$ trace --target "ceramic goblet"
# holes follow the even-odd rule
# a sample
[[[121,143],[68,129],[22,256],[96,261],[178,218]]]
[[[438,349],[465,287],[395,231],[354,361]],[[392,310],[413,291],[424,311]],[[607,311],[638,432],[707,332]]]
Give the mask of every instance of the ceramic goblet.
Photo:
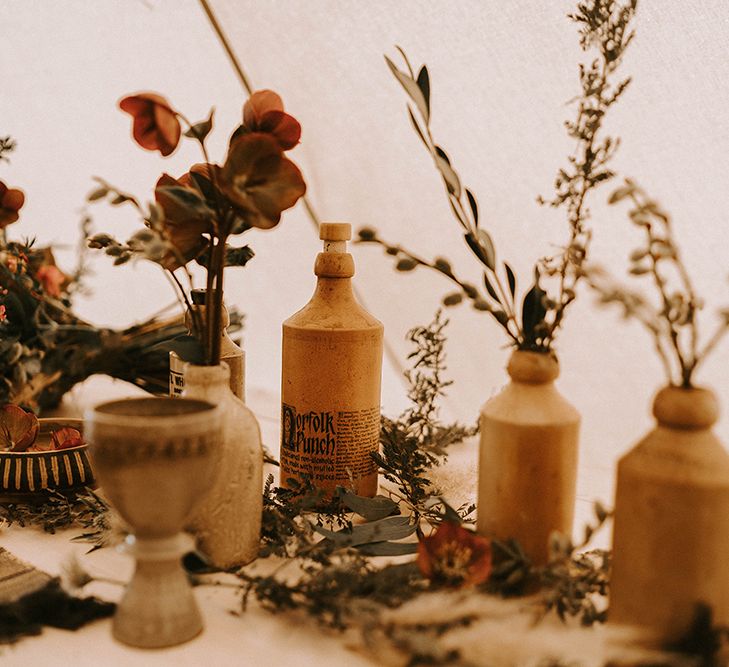
[[[142,648],[159,648],[179,644],[196,636],[203,628],[202,618],[193,596],[191,587],[181,564],[181,556],[192,547],[192,540],[181,532],[185,521],[196,503],[213,481],[214,458],[221,441],[222,415],[219,408],[200,400],[160,398],[136,398],[104,403],[87,412],[85,430],[95,472],[104,492],[133,532],[126,540],[127,550],[136,558],[136,570],[113,619],[113,636],[123,643]]]

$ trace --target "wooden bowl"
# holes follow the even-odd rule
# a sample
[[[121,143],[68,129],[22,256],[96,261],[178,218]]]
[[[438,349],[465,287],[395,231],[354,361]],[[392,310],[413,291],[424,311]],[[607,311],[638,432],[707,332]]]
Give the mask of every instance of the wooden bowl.
[[[0,451],[0,502],[30,502],[41,500],[48,495],[44,491],[53,490],[63,493],[94,486],[94,477],[89,460],[87,443],[79,446],[60,450],[21,452]],[[39,432],[36,443],[42,443],[50,441],[50,433],[64,427],[71,427],[83,433],[83,419],[63,419],[41,418]]]

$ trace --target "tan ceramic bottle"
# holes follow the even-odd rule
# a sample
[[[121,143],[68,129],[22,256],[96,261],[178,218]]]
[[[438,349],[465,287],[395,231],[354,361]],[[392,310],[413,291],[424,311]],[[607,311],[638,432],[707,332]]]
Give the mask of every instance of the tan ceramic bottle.
[[[571,536],[575,502],[580,414],[556,389],[554,382],[560,372],[557,360],[549,354],[524,351],[514,351],[507,368],[511,381],[503,390],[484,405],[480,418],[480,451],[478,507],[478,533],[501,540],[515,538],[535,564],[546,564],[549,556],[549,537],[553,530]]]
[[[283,323],[281,443],[280,456],[282,485],[287,485],[288,478],[299,479],[308,476],[316,486],[330,494],[337,486],[352,487],[359,495],[374,496],[378,488],[377,469],[371,455],[379,446],[383,325],[359,305],[353,295],[351,279],[354,274],[354,260],[346,250],[346,241],[351,238],[351,225],[344,223],[322,223],[319,236],[324,242],[323,252],[318,254],[315,265],[317,284],[314,294],[306,306]]]
[[[230,369],[230,387],[236,397],[245,402],[245,353],[231,338],[228,332],[228,328],[230,324],[230,318],[227,308],[223,305],[221,328],[221,361],[226,363]],[[185,362],[175,352],[170,352],[169,396],[173,397],[180,396],[185,388],[184,372]],[[196,289],[191,292],[193,307],[197,309],[204,318],[205,311],[205,289]],[[193,330],[191,313],[187,312],[184,316],[189,335]]]
[[[710,390],[697,388],[685,389],[673,386],[662,389],[652,404],[657,426],[618,462],[613,541],[613,559],[609,615],[610,622],[645,626],[654,631],[658,641],[675,641],[689,630],[699,601],[713,609],[713,622],[721,627],[729,623],[729,455],[711,429],[720,414],[716,397]]]

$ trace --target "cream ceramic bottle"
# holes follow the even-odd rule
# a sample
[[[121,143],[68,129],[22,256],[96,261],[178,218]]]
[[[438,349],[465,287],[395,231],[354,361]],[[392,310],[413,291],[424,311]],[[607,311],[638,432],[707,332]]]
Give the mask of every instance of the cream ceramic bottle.
[[[344,223],[321,223],[320,234],[324,246],[315,263],[317,286],[309,303],[283,323],[281,440],[280,456],[282,485],[288,485],[286,480],[308,478],[329,496],[340,485],[354,490],[359,495],[374,496],[378,486],[377,467],[371,456],[379,447],[383,325],[356,302],[352,289],[351,279],[354,274],[354,262],[346,247],[346,241],[351,238],[351,225]]]
[[[613,538],[613,555],[609,615],[610,622],[649,627],[659,643],[673,641],[685,635],[691,628],[699,604],[708,605],[713,612],[713,623],[720,627],[729,624],[729,455],[711,428],[719,417],[719,406],[715,395],[709,389],[669,386],[658,392],[652,406],[657,425],[638,444],[620,459],[618,465]]]
[[[556,358],[549,354],[518,350],[513,352],[507,368],[511,381],[504,389],[485,404],[480,414],[480,447],[478,513],[478,533],[501,540],[516,538],[532,562],[541,566],[549,560],[549,537],[554,530],[571,537],[575,502],[580,414],[558,391],[554,383],[559,374],[559,366]]]
[[[223,306],[221,329],[221,359],[230,369],[230,387],[235,396],[245,402],[245,353],[231,338],[227,330],[230,324],[230,318],[227,308]],[[180,396],[183,392],[185,386],[184,369],[186,362],[173,352],[170,352],[169,396],[173,397]],[[191,294],[193,307],[197,309],[204,319],[206,292],[202,289],[194,289]],[[188,311],[185,315],[185,323],[191,335],[193,327],[191,315]]]

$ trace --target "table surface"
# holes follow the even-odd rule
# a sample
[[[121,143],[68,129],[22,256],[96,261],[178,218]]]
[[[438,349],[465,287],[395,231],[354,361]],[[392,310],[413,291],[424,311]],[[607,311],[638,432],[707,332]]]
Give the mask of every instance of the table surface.
[[[103,665],[150,666],[174,664],[183,667],[208,663],[217,667],[244,665],[288,666],[295,662],[297,667],[333,665],[351,667],[371,667],[373,663],[347,646],[346,637],[319,630],[304,618],[271,615],[254,603],[241,615],[240,593],[231,588],[216,586],[195,587],[195,595],[205,620],[205,630],[196,639],[177,647],[152,651],[129,648],[113,640],[110,633],[111,620],[97,621],[75,632],[45,628],[41,637],[29,637],[10,647],[0,647],[0,663],[4,666],[33,666],[48,663],[78,667]],[[89,545],[70,541],[81,530],[69,529],[50,535],[37,528],[13,527],[0,528],[0,544],[21,559],[53,575],[60,575],[66,564],[75,557],[93,576],[126,582],[132,575],[132,560],[111,547],[88,553]],[[466,502],[475,498],[477,474],[475,441],[457,446],[446,465],[434,470],[434,481],[452,503]],[[103,377],[94,377],[72,391],[58,412],[66,416],[78,416],[88,404],[104,399],[132,395],[140,391],[129,385]],[[248,403],[259,418],[264,442],[272,452],[277,452],[278,424],[278,400],[276,396],[253,389],[248,391]],[[123,591],[120,585],[94,581],[85,587],[82,593],[117,602]],[[580,526],[588,519],[591,509],[590,502],[578,500],[575,525]],[[602,535],[602,547],[609,537]]]

